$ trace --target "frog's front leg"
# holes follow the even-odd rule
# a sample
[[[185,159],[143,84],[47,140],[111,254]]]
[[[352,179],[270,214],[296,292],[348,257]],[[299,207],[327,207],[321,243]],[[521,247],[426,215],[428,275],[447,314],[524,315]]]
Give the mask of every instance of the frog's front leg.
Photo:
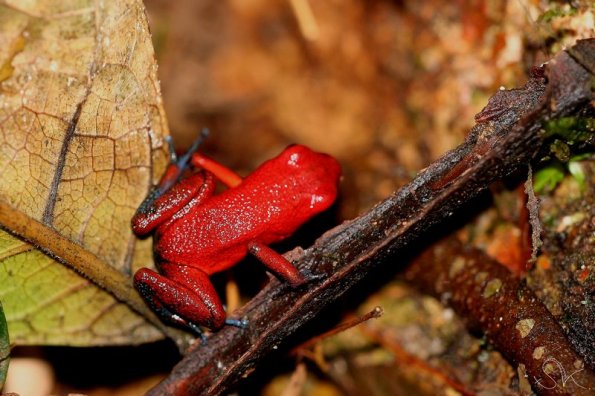
[[[199,325],[215,330],[220,328],[227,324],[242,326],[244,322],[231,319],[226,321],[226,313],[217,293],[206,273],[194,267],[167,262],[160,265],[162,274],[146,268],[139,269],[134,275],[134,286],[153,309],[166,321],[190,328],[202,336]]]
[[[136,235],[141,236],[148,234],[161,224],[168,220],[187,205],[198,206],[214,193],[215,187],[215,181],[210,173],[201,171],[183,178],[164,192],[162,192],[158,189],[153,190],[138,208],[131,221],[133,231]]]
[[[257,241],[253,241],[248,244],[248,251],[266,266],[265,267],[279,277],[287,282],[293,287],[297,287],[309,280],[301,274],[295,266],[281,255],[266,245]]]
[[[181,157],[176,156],[171,137],[165,137],[170,147],[170,163],[160,181],[158,185],[153,188],[137,210],[131,221],[133,232],[139,236],[143,236],[151,232],[192,201],[192,205],[198,205],[214,193],[215,183],[213,177],[207,172],[201,171],[187,175],[190,165],[190,160],[208,133],[206,128],[194,142],[188,151]]]

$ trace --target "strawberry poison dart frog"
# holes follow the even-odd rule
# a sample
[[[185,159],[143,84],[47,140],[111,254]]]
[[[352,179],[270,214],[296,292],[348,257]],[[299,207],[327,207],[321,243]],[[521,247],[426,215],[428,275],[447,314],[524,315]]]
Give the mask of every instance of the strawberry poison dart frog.
[[[211,274],[230,268],[250,253],[260,260],[266,268],[295,288],[307,281],[307,276],[301,273],[286,259],[267,246],[289,236],[301,225],[316,214],[328,208],[335,201],[341,170],[337,160],[326,154],[319,153],[301,145],[290,145],[278,156],[265,162],[251,174],[244,178],[196,151],[205,131],[187,153],[179,159],[172,153],[172,161],[160,182],[140,206],[132,220],[133,232],[139,236],[154,232],[154,251],[160,273],[143,267],[134,274],[134,285],[150,306],[165,320],[190,328],[203,337],[199,325],[215,330],[226,324],[242,327],[246,322],[226,318],[224,308],[209,278]],[[215,177],[229,188],[215,196]]]

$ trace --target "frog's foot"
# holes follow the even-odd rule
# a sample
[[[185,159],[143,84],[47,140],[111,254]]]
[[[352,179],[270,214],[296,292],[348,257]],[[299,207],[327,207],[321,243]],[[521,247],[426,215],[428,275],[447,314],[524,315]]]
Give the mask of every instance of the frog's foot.
[[[242,320],[228,318],[225,320],[225,324],[228,325],[240,328],[240,329],[244,329],[248,327],[249,321],[245,319],[240,319]]]
[[[249,322],[248,320],[243,318],[241,319],[237,319],[229,318],[229,317],[225,319],[225,324],[228,325],[243,329],[248,327]],[[226,313],[227,311],[227,307],[224,303],[223,308],[224,309]]]
[[[173,145],[171,137],[169,135],[166,139],[168,143],[170,150],[170,159],[171,163],[176,165],[179,169],[185,169],[189,166],[190,160],[193,154],[197,151],[199,147],[208,136],[210,132],[208,128],[203,128],[200,134],[194,141],[190,147],[183,156],[177,158]]]
[[[185,325],[189,328],[201,339],[201,344],[206,346],[207,342],[207,337],[199,326],[191,322],[187,321],[185,321]]]
[[[176,156],[175,148],[171,136],[166,136],[165,139],[169,147],[170,159],[170,164],[167,169],[158,186],[157,190],[158,196],[164,193],[180,180],[181,177],[190,165],[190,160],[193,154],[197,151],[199,147],[209,134],[209,130],[204,127],[199,136],[192,144],[186,153],[180,157]]]

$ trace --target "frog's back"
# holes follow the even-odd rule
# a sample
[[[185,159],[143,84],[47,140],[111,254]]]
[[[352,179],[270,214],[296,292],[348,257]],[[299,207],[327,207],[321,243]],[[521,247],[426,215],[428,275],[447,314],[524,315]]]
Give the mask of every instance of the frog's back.
[[[282,213],[282,192],[278,185],[251,183],[248,177],[241,185],[210,198],[191,212],[175,220],[157,235],[156,252],[164,260],[198,267],[210,274],[229,268],[246,256],[248,243],[253,240],[267,244],[278,242],[298,228],[282,220],[292,213]],[[281,228],[288,229],[281,236],[270,231]]]

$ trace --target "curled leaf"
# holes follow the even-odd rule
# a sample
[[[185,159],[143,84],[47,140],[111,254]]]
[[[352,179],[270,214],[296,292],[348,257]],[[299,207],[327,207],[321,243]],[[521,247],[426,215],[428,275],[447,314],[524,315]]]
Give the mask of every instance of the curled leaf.
[[[100,2],[88,1],[60,3],[6,1],[0,4],[0,224],[8,233],[0,234],[0,297],[4,302],[13,341],[18,343],[70,344],[87,345],[143,342],[162,337],[155,327],[161,326],[136,295],[130,284],[130,275],[137,268],[152,263],[150,241],[137,241],[131,233],[129,219],[167,162],[167,150],[162,139],[168,132],[160,95],[153,50],[142,1],[127,0],[120,2]],[[33,244],[28,244],[12,235],[16,235]],[[58,265],[54,258],[67,266]]]

